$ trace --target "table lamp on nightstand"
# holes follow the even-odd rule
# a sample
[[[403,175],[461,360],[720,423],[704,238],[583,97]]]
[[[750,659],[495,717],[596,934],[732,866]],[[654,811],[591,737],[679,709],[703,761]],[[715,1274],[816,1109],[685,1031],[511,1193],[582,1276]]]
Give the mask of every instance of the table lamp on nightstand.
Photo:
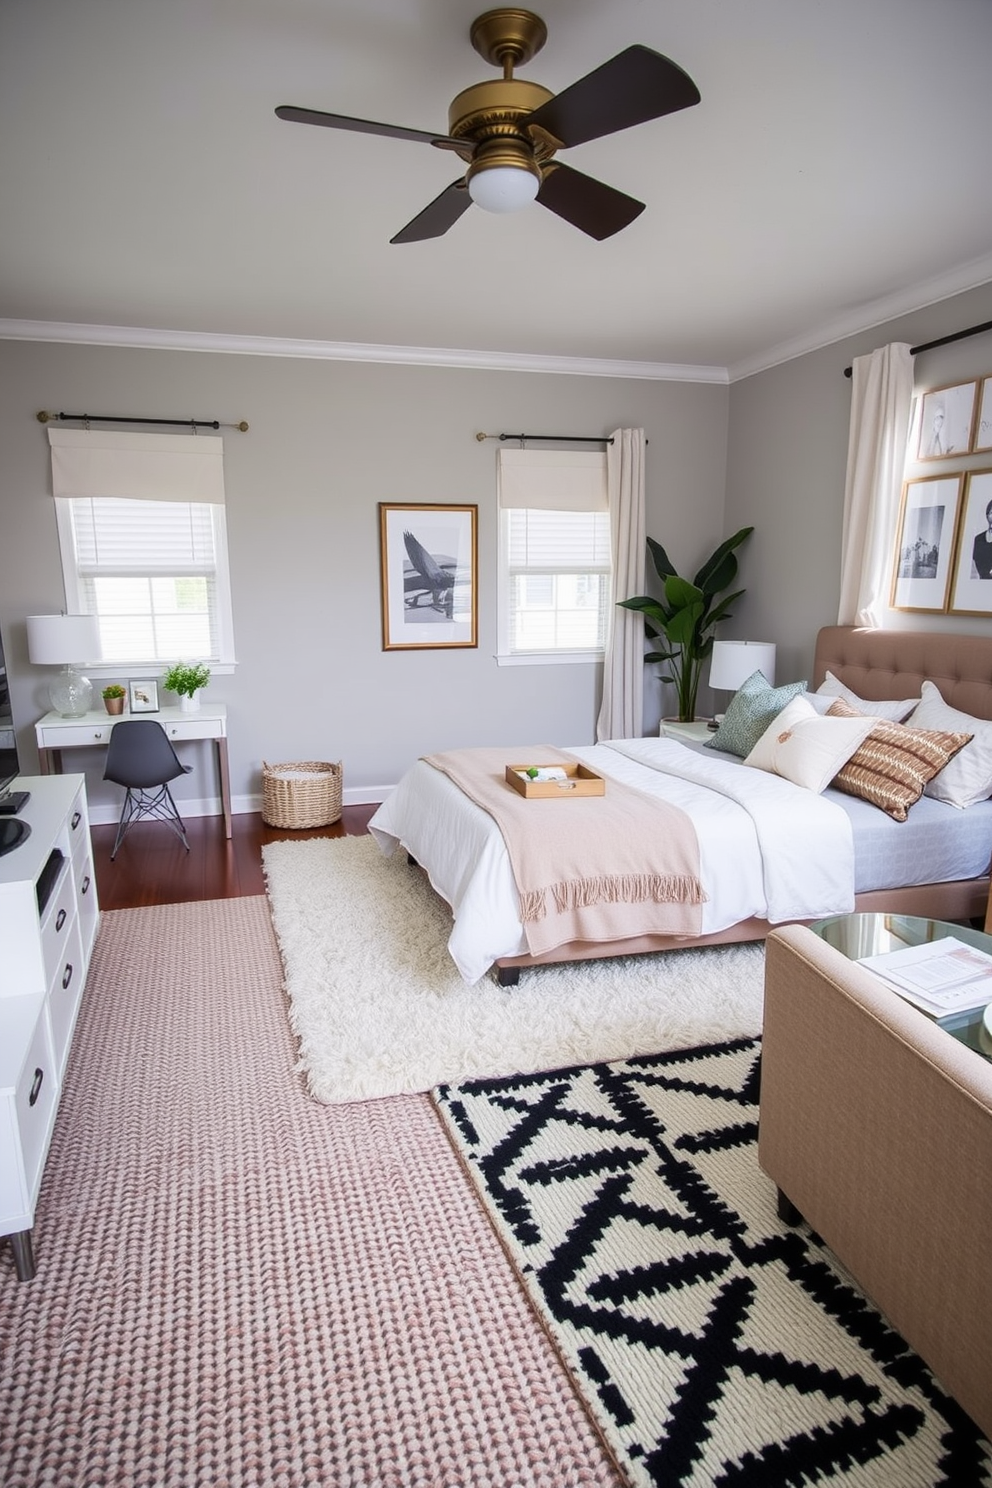
[[[34,665],[59,665],[62,669],[49,684],[49,695],[52,707],[64,717],[77,717],[86,713],[91,705],[93,694],[92,682],[79,671],[80,666],[101,654],[98,624],[95,616],[58,614],[27,616],[28,657]]]
[[[774,686],[776,649],[775,644],[749,641],[715,641],[712,649],[709,685],[712,690],[734,693],[756,671],[760,671],[770,685]],[[722,721],[723,714],[715,714],[716,722]]]

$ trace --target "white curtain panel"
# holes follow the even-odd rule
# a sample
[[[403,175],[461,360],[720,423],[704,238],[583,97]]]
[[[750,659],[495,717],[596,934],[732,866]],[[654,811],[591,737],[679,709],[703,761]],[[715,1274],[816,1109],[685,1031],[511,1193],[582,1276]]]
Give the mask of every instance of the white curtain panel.
[[[895,537],[907,447],[913,391],[913,361],[908,343],[893,343],[853,361],[852,398],[842,540],[841,577],[838,624],[878,627],[882,622],[889,595]]]
[[[608,488],[614,585],[604,662],[603,693],[596,731],[597,740],[639,737],[643,731],[643,616],[618,607],[618,601],[644,593],[646,536],[645,529],[645,462],[646,442],[643,429],[617,429],[607,450]]]

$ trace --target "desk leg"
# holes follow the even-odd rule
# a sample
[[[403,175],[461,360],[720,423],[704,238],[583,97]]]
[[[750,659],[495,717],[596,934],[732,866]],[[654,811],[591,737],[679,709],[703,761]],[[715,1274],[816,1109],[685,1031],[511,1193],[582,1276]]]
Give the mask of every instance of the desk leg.
[[[229,765],[228,746],[226,737],[221,737],[216,740],[217,756],[221,790],[222,804],[225,826],[225,834],[229,840],[232,836],[232,816]]]
[[[61,751],[45,747],[39,747],[38,751],[39,759],[39,773],[44,776],[62,773],[61,756]]]

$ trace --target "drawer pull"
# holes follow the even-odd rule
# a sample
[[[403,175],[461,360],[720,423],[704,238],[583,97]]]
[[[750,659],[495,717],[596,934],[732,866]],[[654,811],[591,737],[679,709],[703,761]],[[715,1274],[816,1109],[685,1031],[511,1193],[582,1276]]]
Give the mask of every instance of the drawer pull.
[[[91,880],[90,876],[86,875],[82,882],[81,889],[81,895],[85,895],[88,891],[90,886]]]
[[[40,1067],[35,1070],[34,1077],[28,1099],[29,1106],[33,1107],[36,1103],[38,1099],[43,1081],[44,1075],[43,1071]]]
[[[71,821],[71,829],[74,831],[78,826],[81,820],[81,813],[77,811],[73,815]]]
[[[62,986],[63,990],[68,988],[72,979],[73,973],[73,967],[72,963],[66,963],[64,974],[62,980]]]
[[[60,931],[64,924],[66,919],[66,911],[64,908],[60,908],[56,919],[55,928],[56,932]]]

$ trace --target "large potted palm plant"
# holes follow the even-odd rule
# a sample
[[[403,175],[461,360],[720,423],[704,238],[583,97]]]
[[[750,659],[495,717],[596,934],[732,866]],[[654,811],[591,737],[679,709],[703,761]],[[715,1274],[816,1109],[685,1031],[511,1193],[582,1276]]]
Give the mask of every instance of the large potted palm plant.
[[[621,606],[643,614],[647,638],[662,641],[664,647],[647,652],[644,661],[668,663],[668,669],[660,678],[676,687],[679,721],[693,721],[702,666],[712,653],[715,625],[730,616],[729,607],[745,592],[742,588],[727,595],[723,594],[737,577],[738,567],[735,551],[755,529],[748,525],[720,544],[691,580],[680,577],[662,545],[650,537],[646,540],[663,589],[662,599],[642,595],[618,602]]]

